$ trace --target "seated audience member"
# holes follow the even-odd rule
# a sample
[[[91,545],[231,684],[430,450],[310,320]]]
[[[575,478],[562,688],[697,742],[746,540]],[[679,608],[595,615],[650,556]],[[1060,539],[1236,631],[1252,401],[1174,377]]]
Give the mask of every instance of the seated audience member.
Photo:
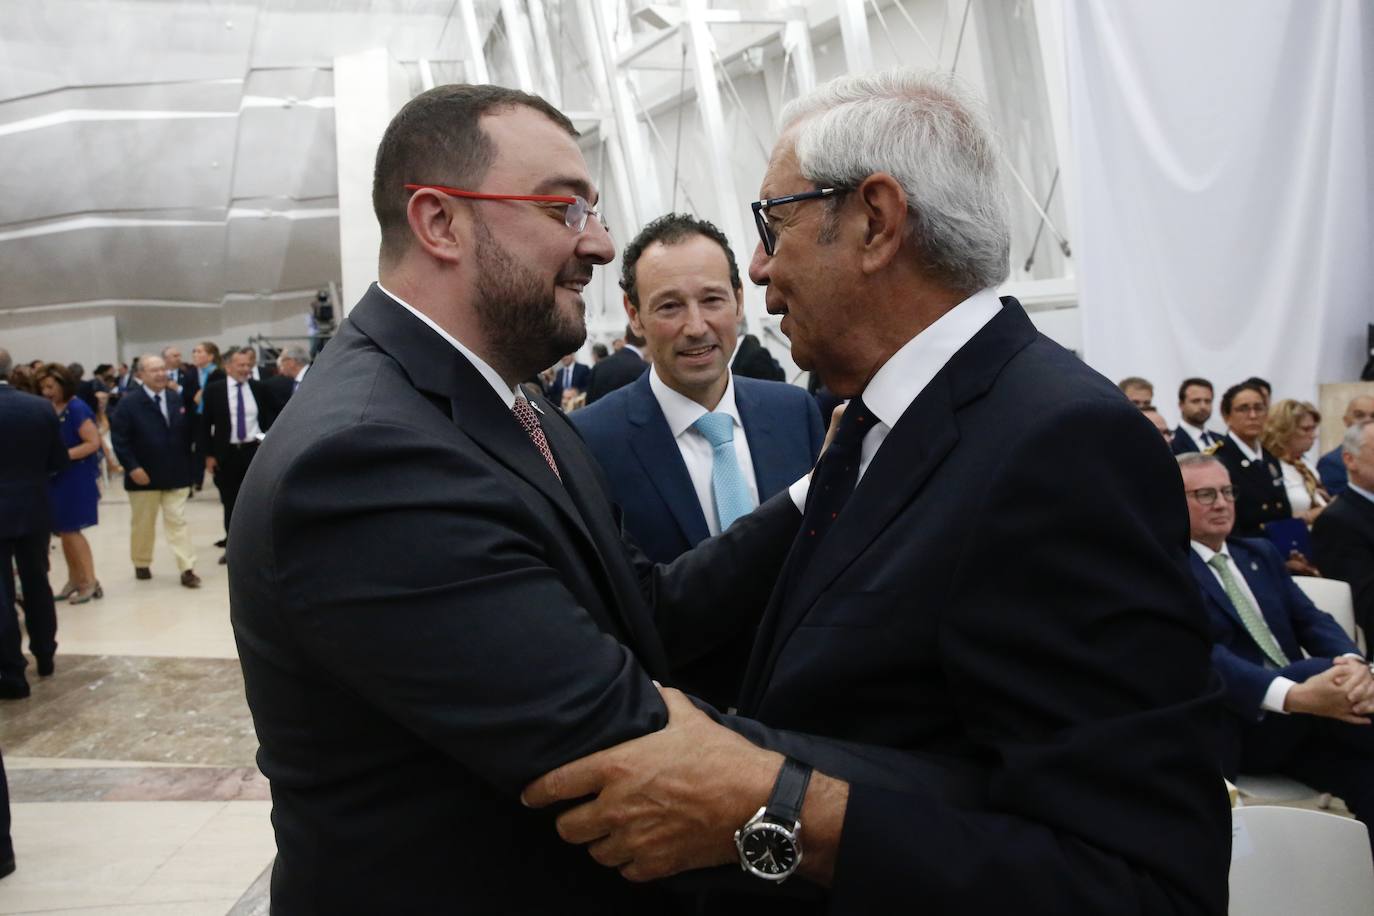
[[[1323,486],[1332,497],[1340,495],[1346,488],[1347,481],[1342,444],[1319,458],[1317,471]],[[1354,398],[1350,401],[1342,418],[1347,429],[1355,425],[1374,420],[1374,396],[1362,395]]]
[[[1342,456],[1348,475],[1348,488],[1317,520],[1312,533],[1315,559],[1328,577],[1348,582],[1353,590],[1356,621],[1369,638],[1374,638],[1374,421],[1366,421],[1347,428],[1342,445]]]
[[[1289,577],[1278,551],[1266,540],[1231,537],[1235,516],[1234,489],[1225,467],[1213,457],[1196,454],[1178,456],[1188,506],[1192,544],[1191,568],[1203,596],[1213,636],[1213,664],[1223,680],[1227,714],[1223,715],[1220,747],[1224,776],[1234,781],[1238,772],[1286,774],[1342,798],[1352,813],[1363,821],[1374,812],[1374,733],[1368,717],[1374,710],[1374,678],[1355,644],[1329,614],[1319,611]]]
[[[1173,451],[1176,455],[1191,452],[1200,452],[1215,444],[1220,443],[1223,437],[1219,434],[1206,429],[1206,423],[1212,417],[1214,392],[1211,382],[1202,378],[1188,378],[1179,387],[1179,408],[1181,420],[1174,433],[1172,444]]]
[[[1163,417],[1155,407],[1151,406],[1142,409],[1142,413],[1156,428],[1159,432],[1166,446],[1172,447],[1172,443],[1175,435]]]
[[[729,368],[744,300],[740,273],[725,235],[713,224],[684,214],[669,214],[649,223],[623,251],[621,284],[631,329],[643,338],[653,366],[636,381],[570,416],[607,475],[612,500],[624,510],[624,528],[653,562],[666,563],[728,526],[809,472],[815,462],[824,431],[814,400],[801,387],[743,377]],[[752,639],[751,629],[743,626],[734,639],[717,642],[719,649],[676,669],[678,684],[724,709],[734,705]]]
[[[1225,466],[1236,489],[1236,534],[1242,537],[1260,537],[1266,522],[1289,518],[1293,515],[1287,496],[1280,460],[1263,447],[1261,438],[1268,415],[1268,404],[1262,389],[1248,381],[1232,386],[1222,395],[1221,414],[1228,427],[1228,434],[1213,454]]]
[[[1118,387],[1134,405],[1142,409],[1152,406],[1154,389],[1152,383],[1142,377],[1128,377],[1118,382]]]
[[[614,341],[615,352],[594,366],[588,379],[586,404],[590,405],[611,392],[634,382],[647,370],[648,364],[643,357],[645,341],[627,326],[625,337]]]
[[[1314,445],[1321,416],[1312,404],[1285,398],[1272,406],[1262,437],[1264,448],[1280,459],[1285,488],[1293,516],[1302,518],[1310,527],[1331,499],[1314,473],[1306,464],[1303,457]]]

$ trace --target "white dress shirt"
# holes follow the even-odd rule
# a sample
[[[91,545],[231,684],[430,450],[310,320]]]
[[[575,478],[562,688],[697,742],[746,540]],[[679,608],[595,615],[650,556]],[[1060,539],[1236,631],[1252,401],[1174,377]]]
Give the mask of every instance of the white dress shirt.
[[[650,369],[650,386],[670,429],[688,472],[712,537],[721,532],[716,510],[712,483],[713,449],[708,439],[691,425],[709,411],[705,407],[669,387],[659,376],[655,368]],[[735,400],[732,374],[728,374],[727,388],[713,412],[730,415],[734,427],[733,444],[738,463],[755,505],[759,504],[759,495],[750,452]]]
[[[525,398],[524,393],[517,387],[508,386],[497,372],[465,345],[443,329],[429,317],[383,287],[379,281],[378,288],[434,331],[463,355],[479,372],[509,409],[513,409],[516,397]]]
[[[1238,447],[1241,452],[1249,462],[1260,462],[1264,459],[1261,453],[1252,448],[1238,437],[1234,432],[1228,431],[1227,438]]]
[[[1214,434],[1202,427],[1193,426],[1185,420],[1181,420],[1179,425],[1182,430],[1189,435],[1200,448],[1206,448],[1209,443],[1208,436]]]
[[[240,382],[230,377],[226,381],[230,426],[230,441],[235,443],[261,441],[265,435],[259,425],[259,411],[251,386],[247,381]],[[237,417],[237,402],[241,388],[245,411],[245,430],[240,430]]]
[[[1296,465],[1285,460],[1281,460],[1282,475],[1289,502],[1294,516],[1298,516],[1306,512],[1314,506],[1326,506],[1326,501],[1319,492],[1314,495],[1309,495],[1304,477]]]
[[[295,376],[293,380],[297,387],[303,380],[310,368],[310,364],[305,364]]]
[[[971,296],[954,307],[896,351],[871,379],[862,394],[863,401],[876,421],[862,441],[858,480],[862,478],[892,428],[911,404],[952,357],[1001,311],[1002,306],[995,289],[985,289]],[[789,491],[798,506],[804,506],[810,480],[808,475],[792,485]]]

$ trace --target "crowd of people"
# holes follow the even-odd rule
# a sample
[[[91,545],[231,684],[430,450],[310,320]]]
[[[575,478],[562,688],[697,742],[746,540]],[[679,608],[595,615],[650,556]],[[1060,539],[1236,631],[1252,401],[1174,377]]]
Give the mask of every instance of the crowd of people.
[[[201,586],[185,516],[185,505],[210,473],[223,505],[226,537],[236,496],[256,446],[308,370],[311,358],[302,347],[283,349],[272,366],[259,369],[254,347],[233,347],[222,354],[215,342],[203,341],[192,347],[192,362],[184,363],[177,345],[137,358],[132,365],[100,364],[89,379],[82,365],[37,361],[15,367],[9,353],[0,349],[0,384],[7,393],[31,396],[4,402],[22,414],[43,403],[56,419],[56,440],[66,457],[40,485],[43,509],[25,522],[23,543],[3,565],[14,568],[15,587],[0,610],[0,629],[14,645],[0,660],[0,699],[22,699],[30,694],[23,655],[18,649],[17,607],[24,607],[31,651],[40,677],[54,673],[56,603],[80,605],[105,596],[86,531],[99,523],[99,505],[105,488],[120,477],[130,504],[130,554],[136,580],[151,579],[158,515],[177,566],[180,584],[195,589]],[[66,582],[60,589],[50,587],[49,536],[58,537],[66,567]],[[50,454],[45,432],[33,426],[27,434],[34,469]]]
[[[171,537],[200,460],[215,473],[224,505],[232,623],[275,809],[274,912],[413,912],[754,912],[789,877],[789,912],[859,914],[910,908],[914,892],[932,912],[1223,912],[1232,828],[1220,774],[1255,765],[1295,772],[1369,818],[1374,677],[1360,648],[1293,585],[1292,571],[1345,577],[1363,609],[1374,594],[1374,401],[1352,401],[1339,459],[1344,493],[1305,464],[1320,417],[1253,378],[1222,393],[1223,432],[1210,431],[1213,385],[1195,377],[1179,386],[1180,426],[1168,429],[1143,378],[1113,385],[1036,330],[1018,301],[994,293],[1008,275],[1009,233],[994,147],[977,102],[947,79],[898,70],[835,80],[787,107],[754,210],[758,246],[746,267],[716,225],[676,212],[650,222],[622,248],[620,281],[628,323],[619,347],[582,366],[586,283],[616,255],[571,121],[541,97],[493,86],[439,86],[413,98],[389,124],[378,153],[372,194],[382,238],[378,276],[312,369],[304,353],[283,354],[284,380],[255,380],[247,353],[172,373],[180,355],[145,357],[111,418],[112,446],[138,507],[133,564],[147,574],[153,514],[161,507]],[[789,384],[763,346],[739,337],[745,273],[780,318],[796,364],[826,383],[816,396]],[[186,586],[195,587],[194,558],[173,544]],[[78,412],[69,456],[92,447]]]

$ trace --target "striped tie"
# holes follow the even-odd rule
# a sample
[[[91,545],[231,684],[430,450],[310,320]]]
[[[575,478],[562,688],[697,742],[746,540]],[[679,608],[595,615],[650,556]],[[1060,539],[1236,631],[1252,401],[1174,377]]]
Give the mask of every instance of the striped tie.
[[[1237,611],[1248,632],[1267,657],[1278,667],[1286,667],[1289,661],[1262,615],[1240,587],[1228,565],[1228,556],[1223,553],[1217,553],[1207,562],[1221,578],[1227,596]]]

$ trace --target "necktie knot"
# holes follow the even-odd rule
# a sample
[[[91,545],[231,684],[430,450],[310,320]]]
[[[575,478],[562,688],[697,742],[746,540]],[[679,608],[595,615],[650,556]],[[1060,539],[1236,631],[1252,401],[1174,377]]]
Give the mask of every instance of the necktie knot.
[[[874,417],[859,396],[848,402],[833,440],[830,446],[830,451],[839,450],[842,454],[860,449],[863,438],[874,425]]]
[[[1226,569],[1228,560],[1228,556],[1223,553],[1216,553],[1207,563],[1215,569],[1220,570]]]
[[[733,441],[734,433],[734,420],[729,414],[723,413],[707,412],[692,424],[708,441],[714,449]]]

